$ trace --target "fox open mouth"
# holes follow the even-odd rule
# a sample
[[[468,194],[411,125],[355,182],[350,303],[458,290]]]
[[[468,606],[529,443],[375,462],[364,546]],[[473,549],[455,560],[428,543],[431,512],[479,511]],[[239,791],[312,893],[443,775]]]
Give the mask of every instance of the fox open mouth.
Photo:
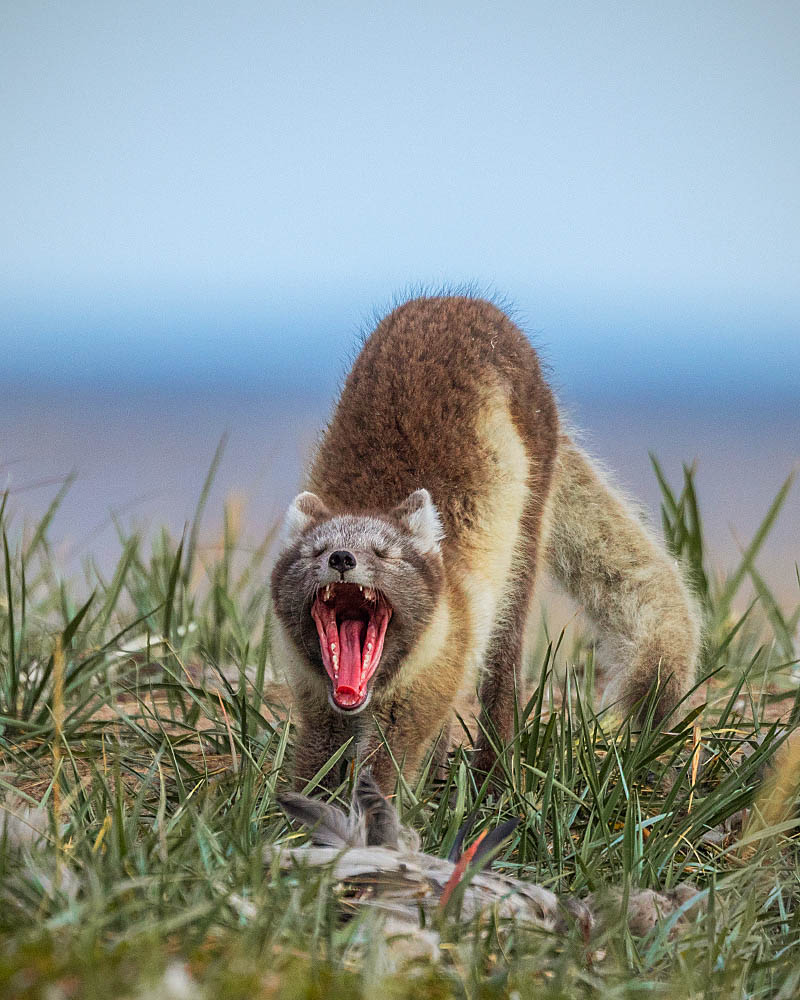
[[[311,611],[318,632],[323,663],[332,683],[332,695],[335,705],[345,711],[351,711],[364,706],[368,695],[367,686],[377,667],[382,653],[387,627],[392,614],[392,608],[380,592],[352,583],[332,583],[320,589],[314,602]]]

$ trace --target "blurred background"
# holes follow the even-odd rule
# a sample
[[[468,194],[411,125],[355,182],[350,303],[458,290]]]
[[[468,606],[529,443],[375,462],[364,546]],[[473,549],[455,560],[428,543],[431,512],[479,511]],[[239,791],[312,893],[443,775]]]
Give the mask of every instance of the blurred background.
[[[46,3],[10,0],[0,6],[0,394],[0,479],[18,526],[44,512],[66,475],[77,473],[52,528],[66,568],[91,556],[110,566],[120,553],[113,518],[148,532],[165,523],[178,535],[191,515],[217,444],[228,434],[205,521],[208,542],[219,532],[223,497],[232,495],[254,545],[298,488],[303,467],[363,332],[384,309],[414,290],[470,286],[508,302],[546,361],[563,407],[584,433],[583,442],[657,518],[658,491],[647,452],[654,452],[677,487],[683,462],[694,463],[711,550],[720,567],[733,564],[800,455],[800,10],[791,2],[566,3],[288,4]],[[800,498],[794,489],[758,562],[776,594],[798,597]]]

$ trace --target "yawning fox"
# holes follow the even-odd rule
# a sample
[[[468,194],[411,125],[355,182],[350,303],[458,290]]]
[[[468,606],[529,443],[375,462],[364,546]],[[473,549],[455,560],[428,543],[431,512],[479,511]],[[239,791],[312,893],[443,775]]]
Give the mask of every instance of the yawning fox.
[[[692,685],[699,640],[699,614],[677,565],[561,427],[557,407],[530,342],[502,311],[487,301],[461,296],[415,298],[389,313],[367,339],[350,372],[311,469],[308,486],[292,503],[285,518],[283,547],[271,576],[274,607],[273,661],[288,674],[299,715],[296,773],[302,786],[348,738],[359,755],[372,754],[373,772],[384,791],[394,787],[395,765],[381,747],[381,731],[397,764],[411,777],[448,720],[454,701],[479,684],[484,730],[506,739],[512,729],[514,689],[520,674],[527,617],[540,557],[598,625],[602,658],[613,675],[605,698],[630,709],[658,683],[657,718],[666,716]],[[477,766],[487,768],[493,763],[488,739],[481,735]]]

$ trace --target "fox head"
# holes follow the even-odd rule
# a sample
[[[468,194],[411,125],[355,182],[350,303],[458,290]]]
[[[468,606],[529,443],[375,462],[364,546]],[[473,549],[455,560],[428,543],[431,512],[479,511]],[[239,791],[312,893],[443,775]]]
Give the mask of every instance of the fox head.
[[[444,528],[429,492],[420,488],[387,513],[334,513],[313,493],[303,492],[291,503],[284,521],[283,547],[272,574],[272,593],[275,610],[299,651],[327,682],[329,702],[335,710],[346,714],[360,712],[367,706],[374,690],[385,686],[394,675],[433,616],[443,579],[441,544]]]

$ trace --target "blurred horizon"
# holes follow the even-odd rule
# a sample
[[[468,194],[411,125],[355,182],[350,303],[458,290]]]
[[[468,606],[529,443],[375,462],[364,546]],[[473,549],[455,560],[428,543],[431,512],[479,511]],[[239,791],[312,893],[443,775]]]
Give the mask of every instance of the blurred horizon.
[[[260,310],[257,302],[217,302],[203,309],[188,301],[136,308],[120,303],[104,309],[102,304],[66,305],[47,311],[6,307],[4,335],[5,356],[0,386],[130,385],[137,386],[216,384],[232,389],[289,392],[299,387],[327,391],[345,374],[364,334],[402,295],[358,302],[342,290],[334,301],[315,301],[310,291],[294,305],[286,301]],[[551,301],[540,305],[489,290],[486,295],[508,309],[532,340],[555,383],[570,391],[601,397],[609,392],[632,398],[671,397],[685,406],[704,393],[726,394],[746,400],[800,398],[800,328],[779,315],[769,321],[697,305],[692,309],[666,302],[610,307],[592,312],[592,302]]]

